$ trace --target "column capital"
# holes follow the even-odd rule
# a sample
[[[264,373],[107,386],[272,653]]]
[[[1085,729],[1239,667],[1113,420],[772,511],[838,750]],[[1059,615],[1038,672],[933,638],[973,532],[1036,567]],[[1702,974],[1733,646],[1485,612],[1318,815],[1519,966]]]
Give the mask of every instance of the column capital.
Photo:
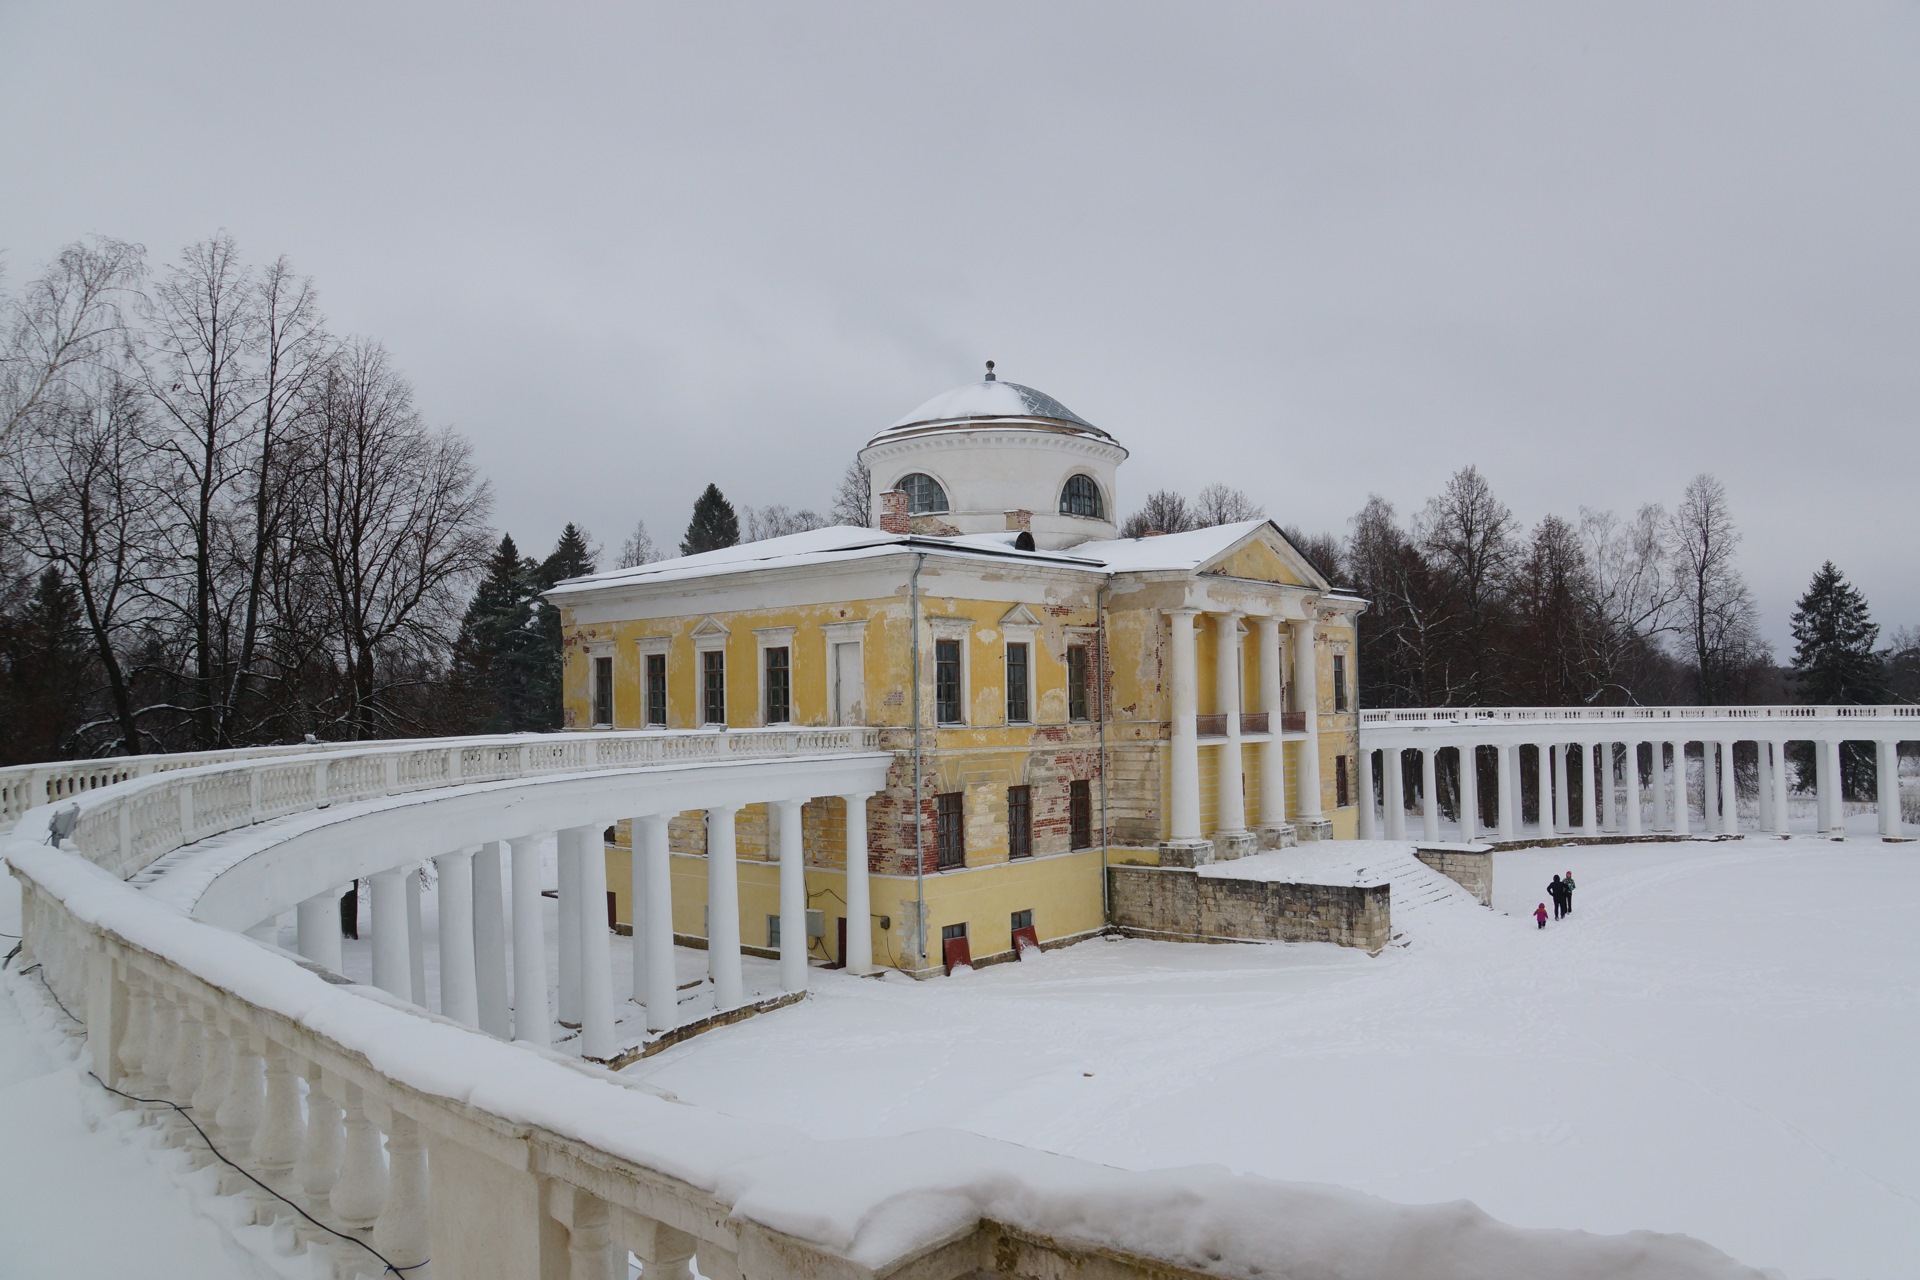
[[[1168,617],[1179,617],[1191,619],[1204,611],[1197,607],[1187,606],[1181,606],[1163,610]]]

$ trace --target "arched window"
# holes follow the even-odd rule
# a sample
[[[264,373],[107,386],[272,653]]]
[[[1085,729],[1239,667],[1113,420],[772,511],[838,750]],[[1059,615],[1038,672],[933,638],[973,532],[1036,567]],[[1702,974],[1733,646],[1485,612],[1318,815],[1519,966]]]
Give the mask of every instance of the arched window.
[[[931,477],[923,473],[913,473],[901,479],[896,487],[907,493],[909,514],[924,514],[943,513],[949,511],[948,498],[940,484]]]
[[[1104,504],[1099,488],[1092,478],[1084,474],[1077,474],[1069,478],[1061,493],[1059,508],[1061,514],[1099,519],[1104,518]]]

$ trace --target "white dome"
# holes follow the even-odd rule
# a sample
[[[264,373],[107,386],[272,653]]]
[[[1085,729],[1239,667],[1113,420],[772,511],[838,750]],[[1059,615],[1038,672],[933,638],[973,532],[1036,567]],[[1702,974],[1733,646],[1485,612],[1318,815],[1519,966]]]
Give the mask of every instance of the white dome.
[[[923,429],[936,429],[951,425],[972,425],[995,421],[1022,421],[1052,424],[1105,440],[1112,436],[1085,420],[1050,395],[1020,384],[998,380],[990,371],[983,380],[958,386],[927,401],[874,437],[874,441]]]

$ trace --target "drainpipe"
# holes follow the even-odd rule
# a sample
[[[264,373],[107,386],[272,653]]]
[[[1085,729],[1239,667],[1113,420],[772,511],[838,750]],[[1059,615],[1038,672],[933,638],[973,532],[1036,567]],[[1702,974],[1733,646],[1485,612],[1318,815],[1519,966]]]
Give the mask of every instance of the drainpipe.
[[[924,883],[924,826],[922,808],[922,745],[921,664],[918,581],[925,559],[925,552],[916,553],[916,563],[910,578],[910,613],[911,619],[913,748],[914,845],[916,856],[916,926],[918,942],[917,950],[923,969],[927,961]]]
[[[1108,868],[1108,847],[1111,842],[1107,808],[1107,730],[1108,706],[1106,701],[1107,683],[1107,643],[1105,601],[1108,583],[1103,580],[1096,593],[1096,631],[1099,647],[1099,660],[1096,671],[1096,688],[1099,699],[1097,717],[1099,740],[1100,784],[1101,891],[1104,921],[1110,922],[1111,910]]]

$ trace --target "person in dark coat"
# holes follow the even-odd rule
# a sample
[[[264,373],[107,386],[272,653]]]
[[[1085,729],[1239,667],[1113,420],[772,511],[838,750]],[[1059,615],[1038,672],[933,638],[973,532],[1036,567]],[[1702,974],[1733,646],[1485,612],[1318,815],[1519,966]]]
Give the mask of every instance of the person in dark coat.
[[[1555,920],[1560,919],[1566,914],[1566,908],[1564,895],[1565,891],[1561,877],[1556,873],[1547,887],[1549,897],[1553,904]]]
[[[1570,916],[1572,912],[1572,900],[1575,884],[1573,873],[1569,870],[1561,879],[1564,902],[1564,914]]]

